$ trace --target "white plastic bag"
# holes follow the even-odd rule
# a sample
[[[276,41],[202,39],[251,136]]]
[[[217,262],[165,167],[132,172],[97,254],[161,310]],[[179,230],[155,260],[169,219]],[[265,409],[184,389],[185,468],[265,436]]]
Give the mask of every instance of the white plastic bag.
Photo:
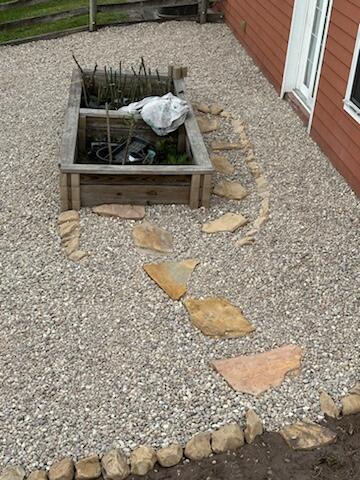
[[[161,97],[147,97],[139,102],[132,103],[129,106],[120,108],[118,111],[132,114],[139,113],[143,119],[153,130],[158,136],[164,136],[175,130],[184,123],[189,110],[187,102],[175,96],[171,92]]]

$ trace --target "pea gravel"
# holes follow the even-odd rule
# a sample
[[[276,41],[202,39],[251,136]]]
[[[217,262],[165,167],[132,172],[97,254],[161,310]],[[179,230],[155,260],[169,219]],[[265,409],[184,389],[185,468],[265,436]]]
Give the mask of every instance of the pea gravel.
[[[106,29],[93,34],[83,33],[56,40],[0,49],[0,92],[1,96],[0,163],[1,274],[0,295],[0,465],[22,464],[28,469],[47,466],[62,455],[81,456],[119,446],[128,451],[139,444],[166,445],[173,440],[183,442],[193,434],[234,420],[242,423],[245,409],[252,405],[264,420],[267,428],[276,428],[295,419],[320,417],[318,389],[326,390],[338,401],[359,377],[360,344],[359,325],[359,200],[310,138],[289,105],[279,97],[225,25],[197,25],[193,23],[168,23]],[[241,153],[231,152],[227,156],[236,166],[238,178],[252,193],[240,204],[213,197],[210,211],[192,211],[186,206],[156,206],[147,208],[148,219],[169,230],[175,237],[175,253],[161,258],[135,249],[130,233],[134,223],[98,217],[87,209],[81,210],[81,246],[92,254],[78,265],[67,260],[61,252],[55,223],[59,210],[57,157],[73,62],[72,51],[84,66],[115,64],[121,59],[131,66],[143,55],[148,65],[164,68],[171,62],[189,66],[188,90],[194,100],[217,102],[245,121],[258,161],[271,187],[271,219],[264,225],[254,245],[240,248],[234,244],[241,234],[201,235],[201,223],[228,211],[239,211],[254,220],[261,204]],[[221,341],[206,338],[191,326],[181,302],[173,302],[142,272],[143,263],[159,259],[180,259],[196,256],[201,262],[190,282],[190,296],[221,295],[238,305],[258,330],[247,338]],[[233,392],[208,364],[211,359],[258,352],[289,343],[296,343],[305,350],[301,374],[257,398]],[[210,140],[221,138],[236,140],[225,120],[221,131],[206,137]]]

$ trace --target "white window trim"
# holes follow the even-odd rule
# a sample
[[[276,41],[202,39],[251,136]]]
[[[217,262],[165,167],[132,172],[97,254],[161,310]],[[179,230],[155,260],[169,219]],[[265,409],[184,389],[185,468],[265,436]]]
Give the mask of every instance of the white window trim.
[[[349,77],[348,82],[346,93],[344,100],[344,104],[343,109],[356,121],[360,124],[360,110],[351,100],[351,94],[353,89],[353,85],[355,78],[356,69],[359,55],[360,55],[360,24],[359,26],[355,46]]]

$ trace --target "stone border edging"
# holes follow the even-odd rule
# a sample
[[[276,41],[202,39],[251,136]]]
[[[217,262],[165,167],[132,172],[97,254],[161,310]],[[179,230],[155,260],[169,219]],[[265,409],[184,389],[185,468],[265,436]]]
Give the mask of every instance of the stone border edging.
[[[246,413],[246,427],[244,432],[237,423],[228,424],[212,432],[201,432],[194,435],[186,444],[184,449],[180,444],[175,444],[156,450],[149,446],[144,445],[137,448],[128,457],[119,449],[113,449],[107,452],[100,458],[98,454],[94,453],[77,461],[67,457],[53,464],[48,470],[34,470],[27,476],[25,470],[20,466],[11,466],[4,469],[0,476],[0,480],[98,480],[102,477],[106,480],[124,480],[131,474],[142,476],[146,475],[153,470],[157,463],[164,468],[168,468],[178,465],[184,457],[190,460],[198,461],[208,457],[213,454],[218,454],[241,448],[245,443],[250,444],[264,432],[262,421],[253,409],[249,409]],[[284,427],[280,433],[286,443],[294,450],[310,450],[336,442],[336,434],[331,430],[316,423],[300,421],[292,425]],[[320,392],[320,403],[323,413],[332,418],[360,413],[360,382],[357,382],[348,395],[341,399],[341,408],[337,407],[330,395],[324,392]]]

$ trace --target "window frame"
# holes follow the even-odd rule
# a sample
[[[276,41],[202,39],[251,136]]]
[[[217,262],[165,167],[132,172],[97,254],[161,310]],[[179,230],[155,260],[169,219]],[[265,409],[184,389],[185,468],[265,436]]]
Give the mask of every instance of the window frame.
[[[354,87],[354,83],[358,65],[360,70],[360,26],[359,24],[356,40],[355,47],[353,55],[351,67],[348,81],[346,93],[344,100],[344,109],[356,122],[360,124],[360,108],[356,104],[351,101],[352,94]]]

